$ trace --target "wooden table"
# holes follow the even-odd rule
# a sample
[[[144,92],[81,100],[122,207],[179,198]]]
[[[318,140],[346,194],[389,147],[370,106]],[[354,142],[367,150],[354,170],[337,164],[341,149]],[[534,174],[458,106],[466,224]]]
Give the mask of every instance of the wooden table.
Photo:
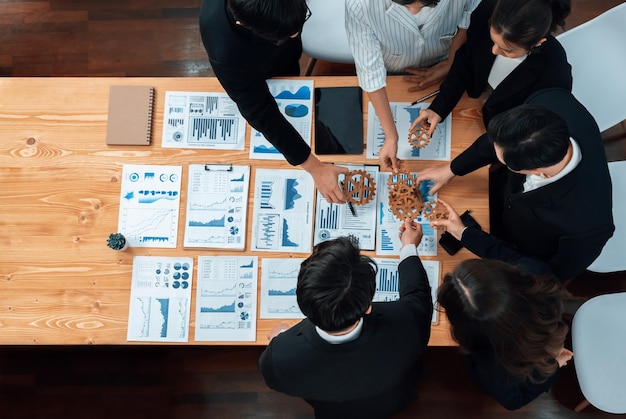
[[[215,78],[0,78],[0,344],[137,344],[126,340],[133,256],[141,255],[194,257],[196,262],[199,255],[242,255],[238,252],[182,249],[188,163],[224,162],[271,168],[290,168],[286,162],[249,160],[247,146],[244,151],[223,151],[161,148],[165,91],[223,91]],[[117,230],[122,164],[182,165],[183,169],[178,245],[177,249],[133,248],[123,252],[112,251],[105,245],[108,234]],[[151,146],[109,146],[105,144],[109,86],[115,84],[135,84],[156,86],[153,142]],[[453,204],[458,210],[471,209],[476,219],[484,226],[488,226],[487,171],[481,170],[464,177],[456,179],[440,192],[440,196]],[[452,133],[452,157],[456,156],[483,132],[479,102],[464,97],[454,111]],[[407,86],[400,77],[391,77],[388,90],[391,100],[408,102],[429,92],[406,93]],[[439,324],[432,327],[430,345],[453,345],[446,316],[441,314]],[[436,259],[442,262],[441,273],[450,272],[459,261],[472,256],[464,249],[452,258],[440,247]],[[357,85],[356,77],[315,77],[315,87]],[[259,318],[256,341],[242,344],[267,344],[267,332],[279,321]],[[377,160],[366,160],[364,156],[324,156],[321,160],[338,163],[378,164]],[[195,288],[192,294],[190,344],[209,344],[194,341]],[[420,171],[434,162],[407,162],[407,169]],[[289,257],[284,253],[256,252],[259,257]],[[247,231],[248,249],[252,233]],[[250,183],[251,202],[254,189]],[[300,253],[292,256],[307,257]]]

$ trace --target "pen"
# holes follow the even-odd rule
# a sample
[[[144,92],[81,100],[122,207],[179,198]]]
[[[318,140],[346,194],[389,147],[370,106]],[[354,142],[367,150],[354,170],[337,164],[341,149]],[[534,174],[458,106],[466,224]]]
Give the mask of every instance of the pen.
[[[347,201],[347,204],[350,211],[353,216],[356,217],[357,215],[355,209],[353,205],[350,201]],[[344,182],[342,181],[340,181],[340,186],[342,189],[343,191],[344,187]]]
[[[430,98],[438,94],[439,92],[439,90],[437,90],[420,98],[411,103],[409,106],[413,106]]]

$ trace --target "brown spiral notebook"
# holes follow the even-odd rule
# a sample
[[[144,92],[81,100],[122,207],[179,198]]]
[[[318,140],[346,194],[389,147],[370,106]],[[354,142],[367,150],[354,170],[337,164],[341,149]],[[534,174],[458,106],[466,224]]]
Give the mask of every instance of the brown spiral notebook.
[[[110,87],[106,142],[109,145],[149,145],[151,142],[154,89],[152,86],[129,86],[115,85]]]

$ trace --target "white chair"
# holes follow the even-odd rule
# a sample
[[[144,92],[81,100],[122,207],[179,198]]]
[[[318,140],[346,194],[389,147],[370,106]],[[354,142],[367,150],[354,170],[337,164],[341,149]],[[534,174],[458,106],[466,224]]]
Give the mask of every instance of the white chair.
[[[626,3],[622,3],[591,20],[556,36],[566,51],[568,60],[572,66],[573,80],[573,94],[589,111],[593,116],[602,132],[626,119],[626,79],[623,75],[626,67]]]
[[[574,353],[574,364],[581,391],[586,399],[574,409],[580,411],[590,404],[601,410],[611,413],[626,413],[626,320],[626,292],[607,294],[591,298],[580,307],[574,316],[572,324],[572,349]]]
[[[311,12],[311,17],[306,21],[302,30],[302,36],[303,52],[312,58],[307,67],[305,74],[310,76],[317,59],[339,63],[354,63],[353,57],[349,46],[345,29],[345,0],[309,0],[308,5]]]
[[[608,163],[612,184],[613,214],[613,219],[615,227],[615,232],[605,245],[597,259],[586,269],[590,271],[602,273],[622,271],[626,270],[626,161],[617,161]]]

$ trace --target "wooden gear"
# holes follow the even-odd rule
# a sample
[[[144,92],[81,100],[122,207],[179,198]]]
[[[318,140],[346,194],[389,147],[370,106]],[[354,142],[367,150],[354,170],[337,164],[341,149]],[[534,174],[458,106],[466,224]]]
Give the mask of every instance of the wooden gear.
[[[425,218],[432,222],[448,218],[449,214],[446,208],[442,205],[441,205],[436,201],[429,201],[424,204],[423,209],[423,214]]]
[[[373,178],[368,173],[363,170],[353,170],[346,174],[343,184],[343,192],[349,202],[355,205],[365,205],[374,198],[376,189],[376,184]]]
[[[418,217],[422,210],[423,198],[421,194],[416,187],[416,176],[412,174],[404,172],[390,175],[387,181],[389,192],[389,205],[394,216],[400,220],[404,220],[407,218],[414,219]]]
[[[423,126],[419,125],[409,131],[408,138],[409,144],[413,147],[421,149],[427,146],[430,142],[431,136],[427,131],[428,127]]]

